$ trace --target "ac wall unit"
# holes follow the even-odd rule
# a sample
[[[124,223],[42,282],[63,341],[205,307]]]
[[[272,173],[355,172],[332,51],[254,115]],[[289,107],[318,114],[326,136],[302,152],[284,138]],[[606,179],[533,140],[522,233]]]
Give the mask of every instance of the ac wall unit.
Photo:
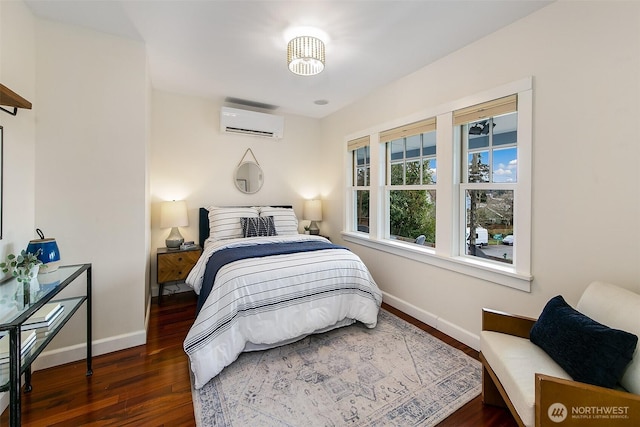
[[[251,135],[269,138],[278,139],[283,138],[284,124],[284,117],[276,115],[257,112],[227,107],[222,107],[220,115],[220,126],[221,132]]]

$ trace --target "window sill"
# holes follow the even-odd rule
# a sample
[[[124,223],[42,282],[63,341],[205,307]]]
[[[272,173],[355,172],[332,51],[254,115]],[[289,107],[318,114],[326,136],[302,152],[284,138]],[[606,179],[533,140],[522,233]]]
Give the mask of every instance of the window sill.
[[[342,237],[346,241],[399,256],[459,273],[530,293],[532,276],[516,272],[512,266],[503,266],[470,257],[447,257],[438,255],[433,248],[422,247],[402,242],[375,239],[365,233],[353,232],[342,232]]]

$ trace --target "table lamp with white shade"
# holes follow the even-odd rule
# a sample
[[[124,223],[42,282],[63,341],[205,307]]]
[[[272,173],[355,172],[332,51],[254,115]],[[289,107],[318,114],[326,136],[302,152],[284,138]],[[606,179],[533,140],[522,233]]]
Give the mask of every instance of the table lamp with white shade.
[[[306,200],[304,204],[304,219],[311,221],[309,227],[309,234],[315,235],[319,235],[319,229],[315,221],[322,221],[322,205],[321,200],[317,199],[312,200]]]
[[[178,201],[172,201],[164,202],[161,204],[160,219],[160,228],[171,228],[170,233],[165,241],[167,249],[178,249],[184,241],[183,237],[180,233],[178,227],[184,227],[189,225],[186,202],[182,200]]]

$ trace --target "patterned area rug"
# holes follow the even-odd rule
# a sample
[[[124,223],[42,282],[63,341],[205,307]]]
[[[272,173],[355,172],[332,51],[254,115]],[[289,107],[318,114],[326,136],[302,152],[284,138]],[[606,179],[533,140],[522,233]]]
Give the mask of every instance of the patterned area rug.
[[[322,334],[310,336],[293,344],[265,351],[244,353],[200,390],[192,390],[196,422],[199,427],[218,426],[419,426],[433,426],[481,393],[481,366],[478,361],[386,311],[381,310],[377,327],[370,330],[358,323]]]

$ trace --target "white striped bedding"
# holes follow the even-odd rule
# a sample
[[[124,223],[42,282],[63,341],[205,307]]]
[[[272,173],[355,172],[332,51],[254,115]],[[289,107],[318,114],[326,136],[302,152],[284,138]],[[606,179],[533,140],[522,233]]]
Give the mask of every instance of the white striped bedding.
[[[357,255],[345,249],[326,249],[317,251],[239,260],[222,267],[219,271],[211,294],[201,309],[184,342],[185,351],[189,357],[196,388],[200,388],[238,357],[240,353],[251,349],[272,347],[301,338],[310,334],[359,321],[371,328],[375,327],[382,296],[369,272]],[[208,258],[222,248],[246,245],[319,239],[326,240],[318,236],[298,235],[249,238],[210,242],[206,245],[202,256],[187,278],[187,282],[196,292],[200,292]]]

